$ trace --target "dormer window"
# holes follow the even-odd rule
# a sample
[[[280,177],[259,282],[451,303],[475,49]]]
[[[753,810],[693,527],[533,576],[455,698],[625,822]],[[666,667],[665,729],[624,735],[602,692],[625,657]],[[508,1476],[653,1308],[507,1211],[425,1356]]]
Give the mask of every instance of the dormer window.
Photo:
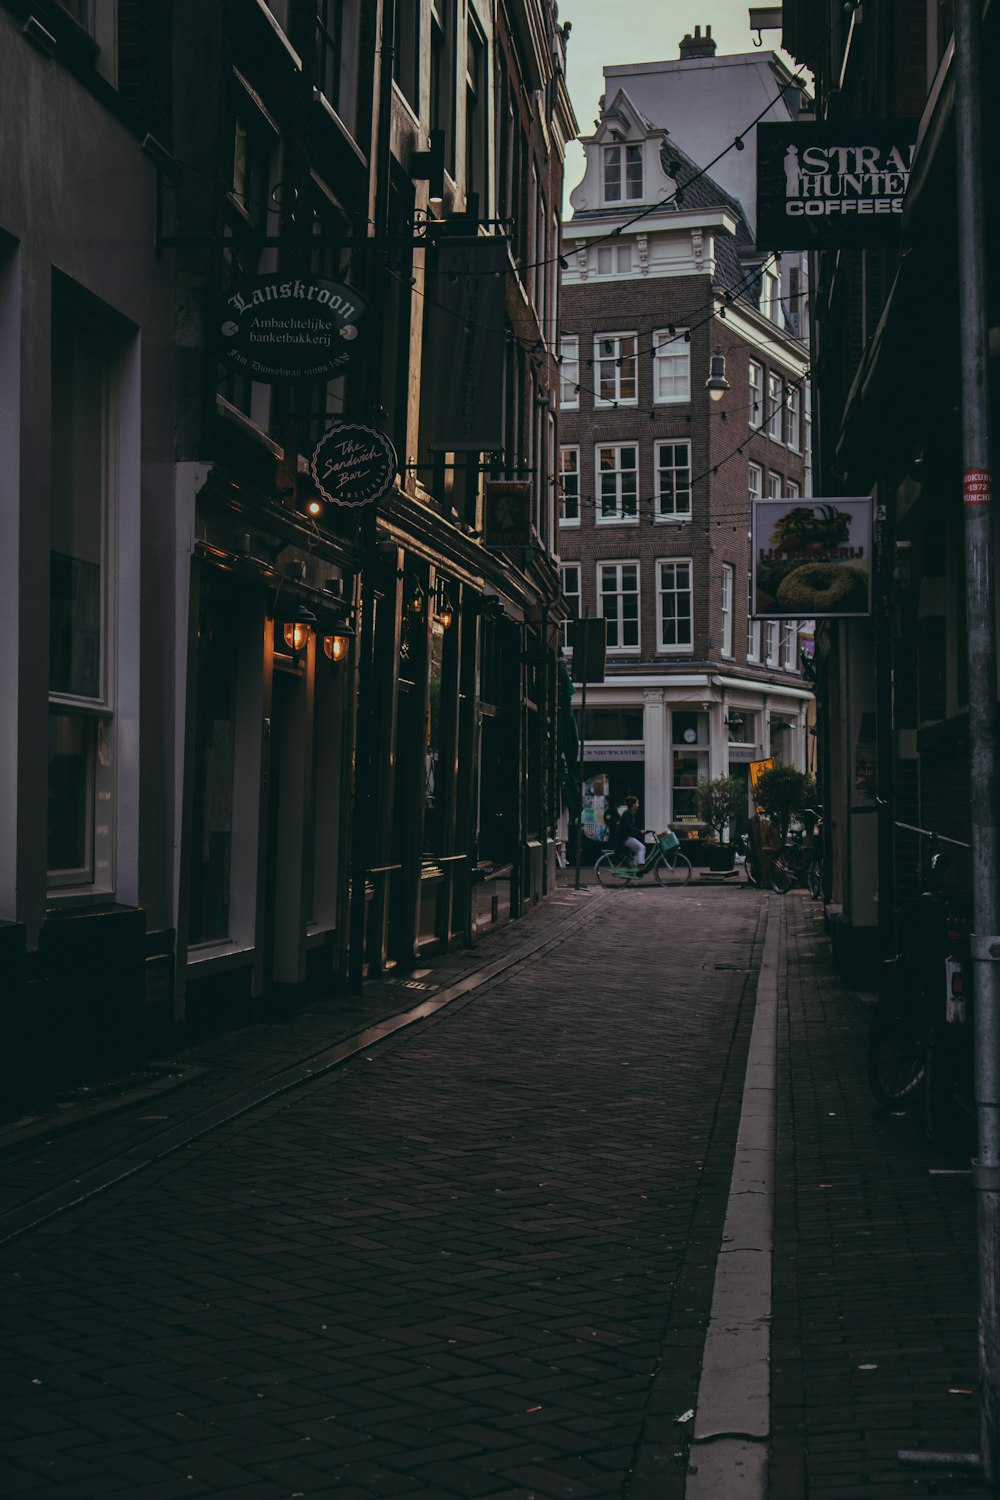
[[[640,201],[643,195],[643,154],[641,145],[613,145],[603,147],[604,185],[605,202]]]

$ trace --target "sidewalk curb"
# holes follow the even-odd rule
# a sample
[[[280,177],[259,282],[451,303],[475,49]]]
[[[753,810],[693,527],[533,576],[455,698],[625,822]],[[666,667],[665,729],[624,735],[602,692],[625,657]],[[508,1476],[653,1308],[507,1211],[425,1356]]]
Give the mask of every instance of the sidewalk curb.
[[[777,1016],[780,914],[779,899],[770,895],[737,1142],[722,1241],[717,1263],[709,1325],[706,1334],[685,1500],[765,1500],[767,1487],[770,1417],[770,1331],[772,1300],[771,1282],[774,1235],[777,1057]]]

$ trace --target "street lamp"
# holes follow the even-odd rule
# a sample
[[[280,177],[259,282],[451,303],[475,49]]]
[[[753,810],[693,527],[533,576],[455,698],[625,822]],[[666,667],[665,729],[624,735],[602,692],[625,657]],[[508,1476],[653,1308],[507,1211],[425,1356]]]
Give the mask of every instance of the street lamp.
[[[725,356],[717,346],[711,358],[710,373],[704,385],[713,401],[719,401],[730,388],[725,372],[726,363]]]

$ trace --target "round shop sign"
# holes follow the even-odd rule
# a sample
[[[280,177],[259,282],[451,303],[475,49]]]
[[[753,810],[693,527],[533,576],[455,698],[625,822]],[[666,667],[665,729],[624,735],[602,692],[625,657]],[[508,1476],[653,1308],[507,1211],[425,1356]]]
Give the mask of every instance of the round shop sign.
[[[388,437],[380,431],[357,423],[336,423],[327,430],[315,448],[311,461],[311,473],[320,493],[331,503],[344,506],[358,507],[375,502],[391,488],[397,473],[397,461],[395,451]]]
[[[218,301],[216,327],[222,359],[253,380],[269,383],[298,379],[328,380],[342,374],[364,349],[368,306],[356,291],[344,284],[308,276],[297,277],[276,275],[257,277]]]

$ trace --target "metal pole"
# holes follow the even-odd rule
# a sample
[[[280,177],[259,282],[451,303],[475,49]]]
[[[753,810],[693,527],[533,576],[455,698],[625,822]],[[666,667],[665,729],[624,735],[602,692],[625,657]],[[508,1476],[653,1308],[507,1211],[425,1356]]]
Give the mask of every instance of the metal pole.
[[[574,889],[579,890],[581,886],[581,867],[583,823],[585,725],[586,721],[587,675],[585,669],[582,690],[579,765],[579,780],[581,803],[577,834],[575,877]]]
[[[972,879],[974,898],[973,976],[978,1157],[973,1169],[977,1192],[979,1283],[979,1381],[981,1462],[984,1477],[992,1481],[1000,1475],[1000,1138],[1000,902],[997,855],[997,671],[991,537],[992,514],[987,331],[981,133],[980,56],[981,0],[955,0],[955,115],[957,162],[957,225],[961,353],[966,601],[968,636],[969,717],[972,825]]]

